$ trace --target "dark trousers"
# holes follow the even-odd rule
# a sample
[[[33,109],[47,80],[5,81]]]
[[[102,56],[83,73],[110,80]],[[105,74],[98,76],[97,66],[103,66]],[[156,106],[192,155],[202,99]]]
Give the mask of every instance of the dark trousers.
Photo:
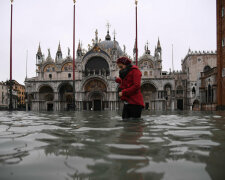
[[[141,117],[142,107],[143,106],[131,104],[124,104],[122,115],[123,120],[124,119],[133,118],[139,118]]]

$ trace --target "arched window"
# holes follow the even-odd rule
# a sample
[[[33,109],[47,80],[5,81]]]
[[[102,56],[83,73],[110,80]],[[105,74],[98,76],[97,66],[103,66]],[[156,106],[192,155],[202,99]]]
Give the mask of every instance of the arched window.
[[[166,97],[167,100],[167,97],[172,95],[172,88],[170,84],[166,84],[164,88],[165,93]]]
[[[196,90],[194,86],[192,89],[192,94],[195,95],[196,94]]]
[[[205,65],[203,72],[207,72],[207,71],[211,70],[211,68],[208,64],[206,67]]]
[[[90,59],[85,66],[85,71],[87,76],[89,73],[89,71],[92,75],[93,73],[98,74],[103,71],[107,74],[105,75],[109,75],[110,73],[109,69],[109,65],[107,61],[104,58],[100,57],[94,57]]]

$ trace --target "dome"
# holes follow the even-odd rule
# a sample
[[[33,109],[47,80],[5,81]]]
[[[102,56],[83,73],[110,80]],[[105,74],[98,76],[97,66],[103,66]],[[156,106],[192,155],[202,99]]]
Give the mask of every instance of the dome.
[[[154,61],[156,59],[154,57],[149,54],[144,53],[139,59],[140,61],[143,60],[150,60]]]
[[[108,40],[106,40],[99,43],[99,45],[103,48],[101,49],[108,50],[112,50],[114,47],[114,41]],[[123,52],[120,46],[119,47],[119,43],[116,41],[115,40],[115,44],[119,55],[123,55]]]

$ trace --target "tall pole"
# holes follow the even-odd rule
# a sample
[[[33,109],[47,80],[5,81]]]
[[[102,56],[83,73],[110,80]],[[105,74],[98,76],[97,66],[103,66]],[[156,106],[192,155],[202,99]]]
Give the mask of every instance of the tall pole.
[[[74,10],[73,25],[73,107],[75,111],[75,6],[76,0],[73,0],[74,4]]]
[[[136,10],[136,67],[138,64],[138,10],[137,6],[138,4],[138,0],[135,0]]]
[[[13,18],[12,20],[13,16],[13,0],[11,0],[11,20],[10,35],[10,96],[9,109],[10,111],[13,110],[12,94],[12,22]]]

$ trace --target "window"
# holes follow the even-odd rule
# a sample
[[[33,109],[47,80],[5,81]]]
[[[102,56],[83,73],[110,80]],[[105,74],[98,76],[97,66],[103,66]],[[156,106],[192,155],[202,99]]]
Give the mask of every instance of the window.
[[[144,73],[144,76],[148,76],[148,72],[146,70]]]
[[[195,87],[193,87],[192,90],[192,94],[195,95],[196,93]]]
[[[69,73],[68,76],[68,78],[71,78],[71,73]]]
[[[222,40],[222,47],[224,47],[225,46],[225,42],[223,38]]]
[[[222,9],[222,17],[224,17],[224,6]]]
[[[52,74],[49,74],[49,78],[51,79],[52,78]]]

